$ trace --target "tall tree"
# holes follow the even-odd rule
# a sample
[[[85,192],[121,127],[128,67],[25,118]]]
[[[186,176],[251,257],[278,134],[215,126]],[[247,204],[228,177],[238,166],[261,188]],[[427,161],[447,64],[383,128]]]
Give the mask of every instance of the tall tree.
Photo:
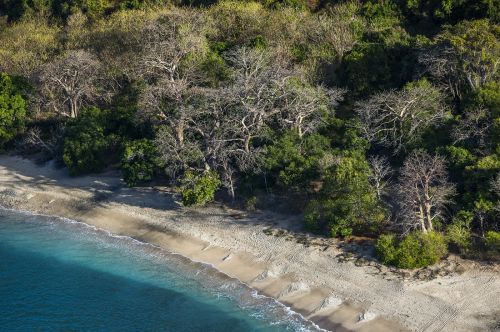
[[[355,109],[361,120],[361,132],[369,141],[393,148],[395,153],[403,151],[410,145],[419,141],[422,135],[429,127],[441,125],[448,115],[448,108],[444,101],[444,97],[441,92],[425,80],[407,84],[403,90],[382,92],[376,94],[366,101],[358,102]]]
[[[245,153],[250,154],[252,140],[262,135],[268,124],[270,119],[277,116],[280,111],[277,107],[277,103],[279,99],[284,93],[284,87],[290,75],[285,69],[278,66],[273,65],[270,53],[260,50],[243,47],[235,50],[228,55],[228,60],[234,67],[233,83],[230,88],[225,92],[229,93],[228,98],[233,98],[239,112],[238,126],[243,144],[242,147]]]
[[[378,199],[382,200],[384,195],[385,196],[389,194],[390,180],[391,176],[394,172],[388,160],[385,156],[380,156],[376,155],[368,159],[369,164],[371,169],[371,173],[369,177],[370,182],[374,188],[377,194]]]
[[[159,17],[148,24],[143,33],[144,44],[139,67],[142,76],[150,83],[145,90],[140,99],[140,106],[143,115],[160,121],[169,125],[178,145],[182,146],[184,142],[185,130],[190,120],[194,115],[190,101],[196,93],[192,90],[196,87],[197,78],[195,72],[196,62],[204,53],[206,49],[206,39],[204,35],[204,24],[201,16],[193,11],[176,9]]]
[[[283,94],[280,99],[279,106],[281,110],[280,122],[287,128],[296,131],[301,138],[306,134],[315,132],[323,122],[326,115],[331,115],[335,106],[342,100],[346,90],[334,88],[328,89],[322,86],[313,86],[297,78],[292,78],[285,84]]]
[[[399,179],[395,189],[399,221],[402,223],[405,231],[413,229],[418,229],[423,232],[432,231],[434,227],[434,221],[439,218],[445,218],[445,206],[452,202],[451,199],[455,192],[455,186],[448,181],[446,166],[446,160],[440,155],[431,156],[426,151],[418,150],[411,153],[405,161],[403,167],[400,172]]]
[[[98,82],[103,75],[101,62],[94,55],[86,51],[80,50],[68,52],[65,56],[47,64],[42,69],[37,78],[42,94],[45,98],[47,108],[51,107],[59,114],[73,118],[77,117],[82,106],[84,106],[97,99],[104,96],[99,89]]]
[[[436,37],[435,44],[430,50],[425,50],[420,57],[420,61],[431,75],[445,86],[458,98],[462,98],[465,90],[476,90],[488,82],[498,78],[500,63],[500,27],[485,20],[477,20],[475,21],[463,21],[456,25],[447,27],[443,32]]]
[[[370,183],[370,168],[362,151],[344,151],[342,155],[338,155],[332,166],[326,171],[323,186],[317,199],[310,201],[306,209],[305,218],[309,227],[317,230],[326,227],[330,236],[350,236],[354,231],[375,232],[386,217],[386,211],[377,197],[376,191]]]

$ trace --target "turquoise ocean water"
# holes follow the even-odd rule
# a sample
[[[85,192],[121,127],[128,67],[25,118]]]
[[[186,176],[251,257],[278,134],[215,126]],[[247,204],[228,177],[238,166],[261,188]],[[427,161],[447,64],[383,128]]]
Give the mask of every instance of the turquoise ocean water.
[[[229,278],[207,265],[192,262],[182,257],[126,237],[117,237],[84,224],[68,220],[27,214],[0,209],[0,331],[221,331],[317,331],[316,327],[274,300],[260,295],[234,279]]]

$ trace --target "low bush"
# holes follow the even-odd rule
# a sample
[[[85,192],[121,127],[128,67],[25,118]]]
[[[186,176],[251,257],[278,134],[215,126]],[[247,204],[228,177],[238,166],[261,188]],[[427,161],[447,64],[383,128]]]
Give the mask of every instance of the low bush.
[[[26,115],[26,103],[13,81],[11,77],[4,73],[0,73],[0,148],[7,142],[13,139],[17,134],[21,132],[24,127]]]
[[[187,172],[181,183],[181,187],[182,201],[184,206],[203,205],[213,200],[216,192],[221,183],[221,182],[216,172],[211,171],[201,174],[197,174],[193,172]]]
[[[78,175],[102,171],[106,166],[109,160],[113,138],[105,135],[102,122],[103,111],[97,108],[90,108],[83,111],[77,119],[73,119],[67,126],[64,141],[63,160],[72,175]]]
[[[123,174],[124,180],[130,187],[137,185],[139,182],[151,180],[157,169],[161,167],[161,162],[158,156],[156,148],[152,140],[145,139],[128,142],[125,146],[121,166]]]
[[[397,259],[397,252],[398,252],[396,235],[392,234],[384,234],[379,237],[376,244],[376,251],[377,255],[381,261],[385,264],[393,264]]]
[[[252,196],[248,198],[245,203],[245,209],[248,211],[255,211],[257,207],[258,202],[258,198],[256,196]]]
[[[382,235],[377,242],[376,247],[376,252],[378,257],[384,264],[393,265],[402,268],[417,268],[429,266],[437,262],[447,254],[447,246],[445,238],[442,234],[435,232],[424,233],[418,232],[414,232],[401,239],[397,239],[394,235]]]
[[[446,232],[446,238],[452,250],[454,249],[460,253],[465,254],[471,249],[472,245],[471,231],[470,226],[473,220],[474,216],[471,212],[467,211],[459,211],[453,219],[453,223],[447,227]]]
[[[488,231],[485,235],[485,244],[487,248],[487,250],[491,251],[491,252],[500,254],[500,232],[490,231]]]

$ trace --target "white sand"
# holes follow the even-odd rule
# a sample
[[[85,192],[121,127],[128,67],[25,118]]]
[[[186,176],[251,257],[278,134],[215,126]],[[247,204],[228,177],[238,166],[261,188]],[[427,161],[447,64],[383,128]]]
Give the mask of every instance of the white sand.
[[[0,156],[0,206],[71,218],[91,224],[117,234],[126,235],[161,246],[195,260],[212,264],[221,271],[246,283],[264,294],[274,297],[323,327],[337,331],[349,330],[362,331],[492,331],[500,327],[500,277],[498,265],[487,265],[452,257],[434,267],[416,272],[400,271],[383,267],[362,251],[359,246],[351,246],[333,239],[321,239],[286,231],[278,237],[277,229],[289,230],[298,228],[300,219],[268,213],[255,213],[251,215],[221,207],[193,209],[181,208],[166,188],[151,188],[129,189],[123,185],[117,174],[72,178],[63,170],[58,170],[49,165],[40,168],[30,161],[11,156]],[[307,246],[302,244],[305,239],[311,243]]]

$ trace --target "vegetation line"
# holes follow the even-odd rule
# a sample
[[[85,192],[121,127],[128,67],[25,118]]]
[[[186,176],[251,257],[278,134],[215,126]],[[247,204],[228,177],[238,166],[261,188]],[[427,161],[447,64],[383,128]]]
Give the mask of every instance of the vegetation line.
[[[185,205],[203,205],[216,198],[249,209],[282,209],[303,215],[306,229],[331,237],[367,236],[377,238],[376,252],[383,263],[406,268],[429,266],[444,257],[449,250],[471,258],[498,259],[500,252],[499,216],[500,212],[500,14],[498,1],[455,0],[439,1],[411,0],[263,0],[259,1],[149,0],[60,0],[34,1],[0,0],[0,149],[47,160],[54,159],[76,176],[119,167],[129,187],[153,181],[167,182],[178,189]]]

